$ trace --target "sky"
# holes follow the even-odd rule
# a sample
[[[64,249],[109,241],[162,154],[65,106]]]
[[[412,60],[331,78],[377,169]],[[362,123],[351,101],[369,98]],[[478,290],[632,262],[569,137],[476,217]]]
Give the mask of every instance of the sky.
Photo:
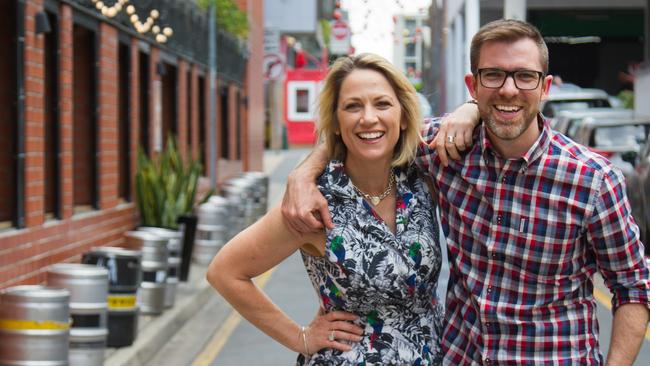
[[[393,60],[393,47],[394,43],[393,30],[394,24],[392,18],[394,14],[407,13],[415,14],[421,9],[427,10],[432,0],[341,0],[341,7],[348,11],[349,22],[352,32],[352,37],[351,42],[355,49],[356,53],[369,52],[378,54],[391,61]]]

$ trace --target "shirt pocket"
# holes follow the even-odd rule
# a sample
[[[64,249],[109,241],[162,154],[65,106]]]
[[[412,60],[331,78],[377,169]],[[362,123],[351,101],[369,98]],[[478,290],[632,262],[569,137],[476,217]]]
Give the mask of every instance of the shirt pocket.
[[[582,243],[581,225],[575,218],[571,218],[563,212],[539,212],[531,216],[518,214],[511,215],[508,231],[514,240],[510,240],[506,248],[508,256],[512,258],[512,266],[520,270],[522,278],[533,280],[538,283],[545,283],[556,286],[561,285],[581,269],[585,258],[585,247]]]

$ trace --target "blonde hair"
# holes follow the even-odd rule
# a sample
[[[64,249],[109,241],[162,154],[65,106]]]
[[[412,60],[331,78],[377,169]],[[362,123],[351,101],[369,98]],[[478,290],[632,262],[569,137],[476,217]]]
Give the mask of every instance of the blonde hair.
[[[415,157],[417,146],[422,140],[420,132],[422,123],[422,118],[418,99],[414,88],[402,72],[385,59],[375,54],[366,53],[355,56],[348,56],[337,59],[330,68],[318,101],[318,115],[317,132],[320,139],[325,142],[328,154],[330,158],[344,161],[347,150],[342,139],[336,132],[339,128],[336,112],[338,107],[338,100],[341,87],[345,78],[355,70],[362,69],[377,71],[385,77],[393,89],[401,107],[401,119],[406,122],[406,129],[401,131],[391,164],[393,166],[403,166],[413,161]]]
[[[528,38],[535,42],[539,50],[540,56],[540,63],[544,74],[548,74],[549,60],[548,48],[541,34],[537,28],[529,23],[512,19],[501,19],[486,24],[473,36],[470,48],[470,56],[471,72],[475,75],[477,74],[481,48],[485,42],[515,42],[519,40]]]

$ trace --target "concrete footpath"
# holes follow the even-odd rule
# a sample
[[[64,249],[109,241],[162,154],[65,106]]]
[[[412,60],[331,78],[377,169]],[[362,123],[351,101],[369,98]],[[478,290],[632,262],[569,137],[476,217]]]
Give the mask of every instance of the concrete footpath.
[[[141,315],[139,319],[137,339],[132,346],[116,349],[106,349],[105,366],[180,365],[190,365],[198,354],[203,350],[211,335],[224,325],[233,309],[212,288],[205,279],[207,267],[192,263],[188,281],[178,284],[175,305],[158,316],[149,316]],[[286,177],[273,177],[274,172],[287,172],[307,154],[307,150],[290,150],[281,152],[267,151],[264,157],[265,172],[272,178],[269,185],[269,205],[275,204],[282,195]]]

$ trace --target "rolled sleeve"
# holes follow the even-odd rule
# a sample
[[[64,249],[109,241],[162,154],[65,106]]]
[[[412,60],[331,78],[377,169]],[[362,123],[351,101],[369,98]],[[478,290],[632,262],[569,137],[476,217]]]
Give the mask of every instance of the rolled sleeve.
[[[432,149],[427,145],[432,142],[438,131],[440,126],[441,118],[427,118],[424,122],[421,132],[424,142],[418,146],[416,158],[415,162],[417,167],[422,171],[431,172],[430,168],[436,165],[437,153],[436,149]]]
[[[644,304],[650,311],[650,271],[644,255],[644,247],[639,238],[639,230],[631,214],[631,210],[625,192],[624,178],[620,172],[614,169],[604,174],[598,194],[594,198],[594,211],[588,226],[588,238],[593,245],[598,266],[607,286],[613,294],[612,301],[613,312],[622,304],[633,303]]]

